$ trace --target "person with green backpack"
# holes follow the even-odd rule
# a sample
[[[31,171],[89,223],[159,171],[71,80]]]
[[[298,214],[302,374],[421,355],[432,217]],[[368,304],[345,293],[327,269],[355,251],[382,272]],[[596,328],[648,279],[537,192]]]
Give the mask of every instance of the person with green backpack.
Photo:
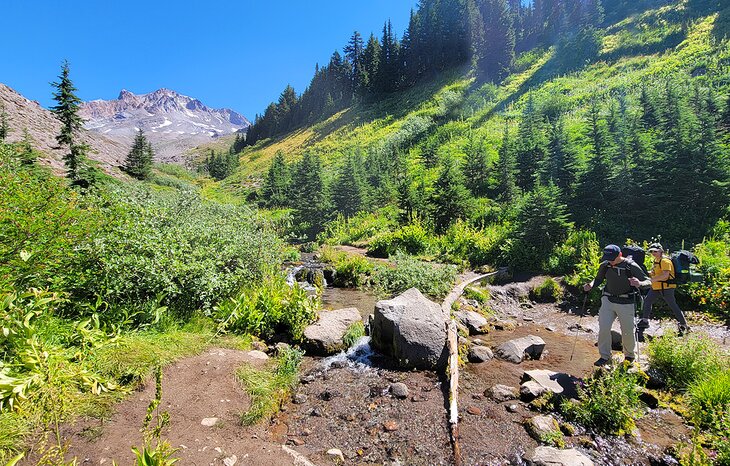
[[[664,249],[660,243],[652,243],[648,250],[653,255],[653,268],[650,272],[651,284],[651,288],[643,302],[642,318],[639,322],[637,327],[641,330],[648,328],[653,305],[659,298],[663,299],[665,303],[669,306],[678,322],[678,332],[680,336],[690,331],[690,329],[683,313],[676,301],[675,295],[676,283],[676,271],[672,260],[664,255]]]

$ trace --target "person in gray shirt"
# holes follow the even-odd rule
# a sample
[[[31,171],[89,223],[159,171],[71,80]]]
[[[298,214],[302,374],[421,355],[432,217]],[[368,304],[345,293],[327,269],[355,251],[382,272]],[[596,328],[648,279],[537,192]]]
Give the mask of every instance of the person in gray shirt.
[[[640,286],[648,286],[652,283],[640,266],[628,258],[623,257],[619,246],[611,244],[604,248],[600,266],[594,280],[584,285],[584,291],[588,292],[595,286],[600,286],[605,280],[606,284],[602,291],[601,306],[599,310],[599,327],[598,346],[600,357],[594,364],[599,367],[611,363],[611,328],[614,321],[618,317],[621,329],[623,350],[626,361],[633,362],[635,358],[636,339],[634,327],[634,312],[635,294]]]

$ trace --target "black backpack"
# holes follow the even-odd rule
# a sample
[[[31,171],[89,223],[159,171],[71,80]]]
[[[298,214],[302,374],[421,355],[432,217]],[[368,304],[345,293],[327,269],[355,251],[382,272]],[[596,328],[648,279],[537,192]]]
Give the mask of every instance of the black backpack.
[[[648,275],[648,271],[645,265],[645,261],[646,253],[640,246],[636,245],[626,245],[621,249],[622,257],[630,257],[644,272],[644,273]]]
[[[674,278],[670,278],[666,283],[680,285],[689,283],[702,282],[703,278],[701,274],[694,271],[691,266],[699,264],[699,259],[691,252],[685,250],[681,250],[671,254],[670,258],[674,268]]]

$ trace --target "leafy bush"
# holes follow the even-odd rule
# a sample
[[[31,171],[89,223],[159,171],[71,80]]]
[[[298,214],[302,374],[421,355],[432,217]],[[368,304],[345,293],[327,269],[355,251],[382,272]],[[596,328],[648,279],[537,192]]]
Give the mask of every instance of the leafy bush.
[[[553,251],[547,262],[547,272],[558,275],[567,274],[573,274],[568,279],[572,285],[582,284],[589,281],[594,278],[598,265],[598,260],[601,251],[595,233],[584,230],[576,230],[569,233],[565,241],[557,246]]]
[[[704,283],[693,284],[689,286],[689,293],[701,310],[730,317],[730,239],[726,240],[705,240],[695,248],[695,252],[700,261],[699,271],[704,274]]]
[[[365,330],[364,325],[362,321],[358,321],[350,325],[347,329],[343,337],[343,341],[344,345],[348,348],[352,346],[360,338],[365,335]]]
[[[689,387],[687,392],[693,420],[698,426],[718,432],[730,433],[730,369],[725,369],[710,374],[703,378],[692,383]]]
[[[466,299],[472,299],[476,301],[480,304],[486,303],[490,298],[490,293],[488,288],[483,288],[474,286],[470,286],[465,289],[463,295]]]
[[[374,266],[367,258],[357,255],[349,254],[343,251],[339,251],[329,246],[323,246],[320,250],[320,259],[324,262],[332,264],[335,268],[334,285],[342,287],[359,287],[364,285],[369,282],[371,274],[374,270]]]
[[[404,226],[392,232],[382,234],[374,238],[370,243],[368,247],[368,254],[377,257],[387,257],[399,251],[413,255],[421,254],[427,251],[430,245],[430,235],[421,224],[417,223]]]
[[[650,365],[666,377],[667,384],[671,389],[684,390],[691,385],[701,380],[707,375],[717,372],[723,365],[723,356],[715,343],[707,337],[691,334],[685,338],[681,338],[674,335],[666,335],[651,341],[648,346],[649,361]]]
[[[569,416],[578,422],[599,432],[612,435],[622,435],[631,433],[635,426],[634,420],[641,414],[639,395],[640,390],[637,384],[642,380],[640,374],[629,372],[629,365],[621,365],[611,370],[600,369],[596,370],[593,375],[578,386],[579,402],[574,404],[566,400],[561,407]]]
[[[68,285],[75,296],[84,298],[98,294],[110,303],[143,302],[163,294],[165,303],[179,315],[186,315],[197,309],[209,310],[215,303],[229,296],[246,284],[265,275],[280,263],[281,242],[267,226],[257,220],[252,212],[245,208],[204,202],[194,193],[177,193],[165,195],[153,195],[141,189],[127,192],[111,192],[105,202],[104,213],[110,223],[90,241],[79,247],[84,260],[75,276],[71,276]]]
[[[237,374],[252,399],[251,408],[241,416],[244,425],[253,425],[262,419],[267,418],[275,414],[293,389],[298,381],[297,377],[303,354],[300,350],[289,347],[285,347],[279,351],[276,361],[276,367],[273,371],[267,370],[258,370],[247,366],[239,370]]]
[[[300,340],[306,326],[315,321],[319,304],[317,299],[308,296],[307,292],[296,284],[291,288],[280,274],[265,280],[256,286],[252,286],[234,297],[224,300],[214,308],[214,317],[219,323],[219,330],[224,331],[253,335],[263,338],[269,338],[279,332],[284,333],[295,340]]]
[[[459,263],[466,260],[472,267],[489,264],[498,265],[500,251],[499,247],[508,229],[499,225],[491,225],[483,230],[478,230],[461,221],[456,221],[438,240],[440,253],[448,262]]]
[[[374,212],[360,212],[353,217],[348,219],[341,215],[327,225],[324,231],[317,239],[325,244],[334,245],[339,244],[356,245],[377,235],[390,230],[395,224],[394,220],[396,213],[391,209],[384,208]]]
[[[548,277],[540,284],[531,290],[530,295],[533,300],[540,302],[555,302],[560,300],[563,295],[563,288],[555,279]]]
[[[443,298],[451,289],[456,278],[456,269],[452,266],[438,266],[418,260],[402,253],[398,253],[390,259],[395,263],[395,267],[378,267],[373,276],[373,283],[381,294],[396,295],[410,288],[414,287],[423,293],[434,298]]]

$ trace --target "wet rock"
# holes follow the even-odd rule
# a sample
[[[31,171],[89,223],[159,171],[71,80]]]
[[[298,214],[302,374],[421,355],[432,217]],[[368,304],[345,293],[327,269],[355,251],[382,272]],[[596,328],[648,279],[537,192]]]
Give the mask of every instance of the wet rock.
[[[384,430],[388,432],[390,432],[395,431],[399,429],[399,426],[397,422],[392,420],[387,420],[383,425]]]
[[[488,322],[486,318],[474,311],[460,311],[454,313],[455,317],[468,329],[470,335],[488,333],[484,330],[487,326]]]
[[[646,384],[647,388],[654,389],[660,389],[666,387],[666,377],[661,372],[654,368],[650,367],[646,372],[648,379]]]
[[[348,365],[346,360],[335,360],[331,362],[330,368],[336,368],[334,369],[347,367],[347,365]]]
[[[335,353],[345,349],[344,344],[342,340],[347,329],[350,325],[361,320],[360,312],[355,308],[346,308],[332,311],[323,311],[319,313],[319,318],[317,322],[307,327],[304,331],[304,346],[310,354],[326,355]]]
[[[531,418],[525,422],[525,426],[528,432],[536,441],[541,441],[545,436],[561,432],[559,426],[556,420],[550,415],[538,415]]]
[[[539,466],[594,466],[593,462],[589,457],[575,449],[570,449],[560,450],[552,447],[540,446],[535,449],[530,455],[526,455],[524,458],[528,465]]]
[[[469,406],[466,410],[467,413],[473,415],[481,415],[482,412],[480,408],[473,406]]]
[[[498,402],[502,402],[510,400],[517,399],[519,395],[518,390],[514,387],[498,384],[485,391],[485,396],[489,396],[494,400]]]
[[[301,394],[295,394],[292,400],[294,404],[303,404],[307,403],[308,399],[307,395]]]
[[[568,374],[546,370],[538,369],[523,372],[522,381],[532,380],[547,390],[556,394],[561,394],[569,398],[577,398],[576,386],[578,379]]]
[[[470,362],[475,363],[480,363],[485,362],[491,360],[494,356],[492,351],[489,347],[485,346],[480,346],[472,345],[469,349],[467,357]]]
[[[520,363],[526,357],[533,359],[539,359],[545,347],[545,342],[540,338],[530,334],[529,336],[508,341],[498,346],[495,353],[500,358],[516,363]]]
[[[215,426],[218,423],[219,419],[214,417],[212,418],[206,418],[202,419],[201,424],[202,425],[206,427],[211,427]]]
[[[528,381],[520,385],[520,395],[522,400],[527,401],[531,401],[540,396],[548,391],[545,387],[534,381]]]
[[[372,346],[382,353],[394,358],[400,366],[406,368],[439,369],[445,367],[448,355],[446,344],[446,325],[447,317],[439,305],[427,299],[416,288],[411,288],[395,298],[378,302],[375,307],[371,329]]]
[[[399,399],[404,399],[408,397],[409,393],[408,387],[402,382],[398,382],[391,385],[389,389],[390,393],[395,397]]]

